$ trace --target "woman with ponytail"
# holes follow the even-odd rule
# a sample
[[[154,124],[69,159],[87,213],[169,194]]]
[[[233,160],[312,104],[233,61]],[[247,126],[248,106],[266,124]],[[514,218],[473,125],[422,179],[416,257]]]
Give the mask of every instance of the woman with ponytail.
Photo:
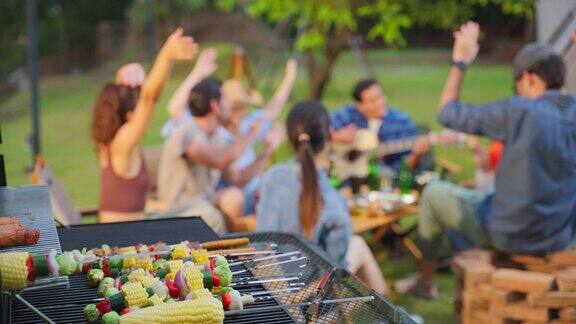
[[[112,222],[144,219],[145,195],[149,178],[140,147],[140,142],[146,131],[153,114],[156,103],[168,78],[175,60],[190,60],[196,52],[197,45],[191,37],[184,36],[182,28],[178,28],[167,40],[158,55],[150,73],[141,87],[126,81],[127,85],[119,85],[111,83],[105,84],[98,97],[94,107],[92,125],[92,138],[95,144],[101,170],[101,190],[99,222]]]
[[[320,103],[313,101],[305,101],[296,104],[288,114],[286,124],[288,139],[296,155],[295,159],[273,166],[263,174],[260,189],[260,199],[257,205],[257,231],[276,231],[302,234],[307,239],[324,249],[327,253],[354,273],[371,288],[385,296],[388,292],[383,276],[366,242],[360,236],[353,236],[351,223],[346,200],[338,191],[331,187],[325,168],[330,137],[330,122],[328,113]]]

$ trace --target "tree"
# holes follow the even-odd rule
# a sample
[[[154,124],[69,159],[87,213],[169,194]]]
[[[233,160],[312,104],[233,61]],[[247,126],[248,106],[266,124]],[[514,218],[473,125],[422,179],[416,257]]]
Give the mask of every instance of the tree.
[[[128,13],[128,18],[130,25],[130,34],[133,38],[143,34],[147,37],[149,56],[153,58],[156,54],[157,44],[161,44],[177,27],[185,26],[185,21],[191,15],[203,9],[214,8],[228,11],[234,8],[235,1],[225,2],[221,0],[211,1],[213,0],[134,0]],[[133,42],[134,38],[129,41]]]
[[[105,20],[122,20],[125,10],[131,3],[127,0],[103,0],[98,2],[67,0],[44,0],[36,2],[38,17],[37,27],[39,51],[40,58],[59,52],[63,52],[63,56],[68,64],[72,63],[66,59],[66,52],[69,47],[80,45],[92,45],[96,43],[96,26],[98,22]],[[20,0],[1,0],[0,5],[0,83],[5,79],[7,75],[25,64],[26,52],[26,17],[24,1]]]
[[[18,38],[21,34],[25,27],[25,16],[24,7],[19,0],[8,0],[0,2],[0,29],[0,58],[0,82],[11,72],[15,70],[14,66],[21,63],[24,54],[22,42],[18,42]]]
[[[348,48],[352,37],[358,32],[359,22],[370,24],[367,36],[369,40],[381,39],[387,44],[395,46],[404,46],[406,42],[402,32],[414,25],[429,26],[445,29],[450,29],[473,17],[475,7],[491,4],[499,5],[504,13],[522,16],[532,19],[534,10],[534,0],[280,0],[218,0],[218,7],[230,10],[236,6],[240,7],[253,17],[262,17],[272,23],[278,23],[288,21],[298,30],[294,46],[306,54],[306,63],[310,85],[309,98],[320,99],[330,78],[332,69],[341,53]]]

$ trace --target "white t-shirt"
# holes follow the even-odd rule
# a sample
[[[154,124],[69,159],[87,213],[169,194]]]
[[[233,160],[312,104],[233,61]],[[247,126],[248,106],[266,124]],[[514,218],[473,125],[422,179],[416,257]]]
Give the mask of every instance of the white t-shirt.
[[[368,129],[377,136],[379,132],[379,130],[382,124],[382,119],[369,119],[368,122]]]
[[[222,126],[218,126],[217,130],[212,135],[208,135],[196,122],[194,117],[178,125],[165,141],[159,166],[158,179],[158,195],[161,201],[170,204],[175,204],[187,200],[202,198],[206,198],[211,199],[216,189],[216,185],[221,175],[219,170],[200,164],[194,163],[188,160],[185,155],[188,148],[194,141],[205,141],[209,146],[216,147],[222,147],[228,145],[227,140],[227,132]]]

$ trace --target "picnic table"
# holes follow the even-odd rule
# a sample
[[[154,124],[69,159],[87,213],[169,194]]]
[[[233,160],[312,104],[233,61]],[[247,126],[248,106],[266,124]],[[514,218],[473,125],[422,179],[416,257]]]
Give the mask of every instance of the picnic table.
[[[370,210],[367,208],[363,210],[357,215],[351,215],[353,230],[354,234],[361,234],[369,231],[386,229],[393,225],[398,223],[402,219],[418,212],[418,207],[414,205],[408,205],[399,208],[399,209],[392,212],[387,212],[380,210]]]
[[[352,207],[350,215],[354,234],[359,235],[368,232],[373,232],[374,234],[371,239],[372,242],[378,242],[388,230],[392,230],[395,234],[400,236],[403,244],[414,257],[418,260],[422,257],[421,251],[417,247],[413,241],[407,235],[401,235],[402,231],[399,222],[403,219],[414,214],[418,213],[419,209],[417,203],[417,194],[415,191],[416,202],[400,206],[392,211],[385,211],[376,204],[372,204],[364,207]],[[342,194],[351,201],[352,195],[348,188],[342,189]]]

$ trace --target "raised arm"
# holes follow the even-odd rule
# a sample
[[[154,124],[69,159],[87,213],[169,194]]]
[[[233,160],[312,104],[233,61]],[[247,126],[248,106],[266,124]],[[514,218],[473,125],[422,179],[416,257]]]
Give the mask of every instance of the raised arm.
[[[285,136],[285,131],[283,125],[276,125],[271,129],[270,129],[266,135],[263,148],[256,158],[253,163],[241,170],[237,168],[232,164],[227,168],[223,174],[223,178],[232,184],[241,187],[243,187],[251,181],[256,175],[260,174],[263,168],[264,168],[270,157],[278,148],[284,140]]]
[[[463,65],[459,67],[455,64],[451,67],[440,98],[438,109],[441,110],[450,102],[459,99],[464,73],[465,66],[471,64],[476,57],[479,49],[478,41],[479,35],[479,25],[476,23],[471,21],[461,26],[460,30],[454,33],[455,42],[453,48],[453,54],[452,58],[454,63],[463,64]]]
[[[511,128],[507,127],[515,105],[517,98],[513,97],[504,99],[493,103],[481,105],[469,104],[463,103],[459,101],[460,90],[464,72],[463,66],[459,67],[455,64],[450,71],[440,98],[438,110],[439,110],[438,119],[441,124],[448,128],[469,134],[485,136],[505,142]],[[473,22],[469,22],[461,26],[460,30],[454,33],[455,41],[453,51],[453,58],[454,62],[460,62],[467,65],[473,62],[476,57],[479,48],[478,44],[479,28],[478,24]]]
[[[281,112],[283,107],[285,107],[293,88],[297,76],[298,62],[292,58],[287,61],[285,69],[285,73],[284,78],[271,99],[267,103],[265,108],[265,112],[266,116],[269,120],[275,120]]]
[[[188,159],[196,163],[206,165],[210,167],[218,169],[222,171],[229,167],[246,149],[250,143],[254,140],[254,136],[248,136],[240,137],[232,144],[221,147],[214,147],[203,141],[199,141],[192,143],[185,153]]]
[[[138,102],[131,118],[120,128],[111,144],[111,149],[116,153],[128,155],[140,142],[147,128],[152,116],[155,105],[159,97],[170,74],[174,61],[191,59],[195,54],[197,47],[192,38],[183,35],[183,29],[179,28],[170,35],[161,49],[148,76],[145,80],[141,90]]]
[[[189,160],[199,164],[203,164],[223,171],[231,165],[246,149],[255,139],[259,131],[262,121],[254,123],[248,135],[244,136],[238,136],[233,144],[217,147],[212,146],[204,141],[196,141],[191,144],[186,151],[186,156]]]
[[[214,73],[217,68],[217,50],[213,48],[202,50],[194,67],[190,73],[173,94],[169,101],[167,110],[171,119],[175,120],[180,118],[183,110],[187,105],[189,94],[192,88],[201,81]]]

